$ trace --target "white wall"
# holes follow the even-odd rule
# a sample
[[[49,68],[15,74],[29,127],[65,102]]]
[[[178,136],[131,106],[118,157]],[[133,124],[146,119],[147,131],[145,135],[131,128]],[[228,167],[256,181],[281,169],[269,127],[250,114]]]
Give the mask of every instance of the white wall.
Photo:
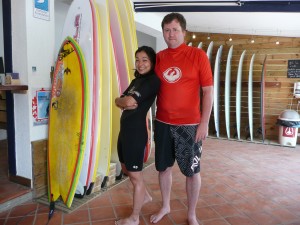
[[[151,36],[156,38],[156,52],[157,52],[167,47],[163,38],[161,30],[161,17],[147,13],[135,13],[136,29],[140,32]]]
[[[61,46],[63,39],[62,41],[62,37],[61,37],[65,19],[70,5],[67,4],[59,1],[55,1],[55,52],[54,50],[55,58]]]
[[[32,99],[37,89],[45,88],[50,89],[50,77],[49,73],[54,60],[53,54],[55,42],[54,39],[54,1],[49,1],[50,21],[38,19],[33,17],[33,0],[12,0],[12,46],[13,68],[14,72],[19,72],[20,76],[20,80],[22,84],[28,84],[29,90],[25,93],[14,94],[15,122],[16,159],[17,169],[17,175],[26,178],[32,179],[32,164],[31,141],[43,139],[47,137],[48,125],[33,126],[32,111]],[[32,68],[33,66],[37,69],[34,73]]]
[[[156,38],[150,35],[144,33],[137,30],[136,34],[137,34],[138,44],[139,48],[141,46],[147,45],[146,46],[152,47],[155,51],[156,49]]]

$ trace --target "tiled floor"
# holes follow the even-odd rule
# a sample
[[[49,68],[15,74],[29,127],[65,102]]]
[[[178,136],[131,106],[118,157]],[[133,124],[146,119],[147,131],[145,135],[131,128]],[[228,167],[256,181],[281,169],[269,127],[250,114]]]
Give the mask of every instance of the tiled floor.
[[[204,144],[204,150],[202,158],[202,187],[198,203],[197,214],[200,225],[300,225],[300,147],[290,148],[242,142],[212,139],[208,139]],[[132,205],[132,185],[127,180],[98,197],[71,214],[67,214],[57,211],[48,224],[57,225],[65,224],[88,225],[113,225],[115,219],[124,217],[129,215]],[[47,225],[48,206],[37,203],[33,201],[17,206],[6,212],[0,214],[0,224]],[[163,218],[159,225],[186,224],[186,214],[187,208],[186,203],[185,182],[176,165],[173,171],[173,179],[171,213]],[[157,173],[153,165],[144,170],[145,180],[149,191],[153,197],[153,201],[144,205],[140,218],[142,225],[149,225],[149,216],[160,208],[161,201]]]

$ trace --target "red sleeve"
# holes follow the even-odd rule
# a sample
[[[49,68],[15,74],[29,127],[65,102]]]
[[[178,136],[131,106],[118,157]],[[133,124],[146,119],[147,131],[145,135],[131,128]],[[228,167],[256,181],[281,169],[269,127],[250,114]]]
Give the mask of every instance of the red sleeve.
[[[201,51],[200,52],[200,64],[199,62],[200,69],[199,67],[200,75],[199,73],[200,79],[200,85],[204,87],[207,86],[213,86],[213,77],[210,63],[206,54],[203,50]]]

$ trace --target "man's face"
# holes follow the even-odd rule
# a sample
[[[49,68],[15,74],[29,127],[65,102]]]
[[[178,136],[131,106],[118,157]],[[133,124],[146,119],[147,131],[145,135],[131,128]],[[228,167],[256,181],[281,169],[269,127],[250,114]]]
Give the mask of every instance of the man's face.
[[[176,19],[171,22],[172,23],[166,24],[164,24],[163,32],[163,36],[165,41],[169,48],[175,48],[179,47],[183,42],[184,44],[184,40],[186,32],[187,31],[183,31],[181,27],[179,22]]]

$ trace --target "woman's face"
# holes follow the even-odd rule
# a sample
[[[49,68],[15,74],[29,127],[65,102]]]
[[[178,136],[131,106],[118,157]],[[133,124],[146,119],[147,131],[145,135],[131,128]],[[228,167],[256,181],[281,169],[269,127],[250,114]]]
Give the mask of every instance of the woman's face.
[[[136,53],[135,62],[135,66],[138,73],[142,75],[147,73],[151,70],[152,64],[149,58],[145,52],[143,51]]]

